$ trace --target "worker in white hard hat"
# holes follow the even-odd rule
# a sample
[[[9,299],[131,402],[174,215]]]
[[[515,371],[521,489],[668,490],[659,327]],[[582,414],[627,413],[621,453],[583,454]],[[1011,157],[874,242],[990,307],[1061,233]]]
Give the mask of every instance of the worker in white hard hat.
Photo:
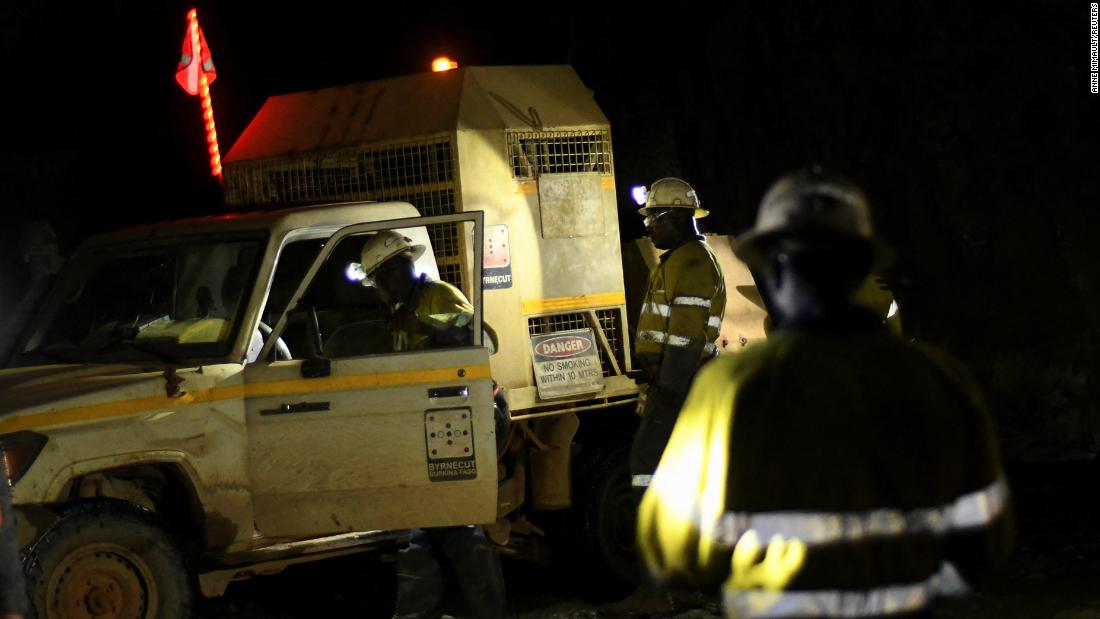
[[[445,282],[432,280],[425,274],[416,274],[415,262],[424,254],[425,247],[397,231],[386,230],[369,237],[361,251],[361,263],[364,275],[362,285],[373,286],[392,309],[391,324],[394,351],[402,351],[471,344],[474,308],[459,289]]]
[[[648,190],[645,205],[639,210],[654,246],[664,251],[651,274],[638,323],[634,347],[637,364],[647,385],[644,402],[640,409],[643,418],[631,450],[632,484],[639,499],[656,467],[692,379],[702,364],[717,355],[715,341],[718,337],[725,305],[725,285],[717,260],[698,231],[695,220],[709,214],[701,206],[698,195],[687,182],[674,178],[664,178],[654,182]]]
[[[387,230],[371,236],[365,243],[361,253],[361,264],[364,275],[362,285],[375,287],[392,309],[390,323],[395,351],[421,350],[441,347],[472,345],[474,307],[459,289],[445,282],[432,280],[425,274],[417,274],[414,262],[424,254],[426,248],[397,231]],[[439,618],[444,593],[443,566],[439,559],[446,556],[474,616],[492,619],[506,616],[506,600],[504,580],[498,556],[488,541],[481,525],[468,525],[414,530],[409,545],[398,552],[396,618],[418,619]]]
[[[652,272],[640,314],[634,344],[636,364],[644,393],[638,407],[642,418],[631,447],[629,461],[632,485],[636,501],[640,501],[657,467],[694,376],[702,365],[717,355],[716,345],[725,306],[725,285],[718,261],[697,229],[696,220],[709,214],[702,208],[698,195],[687,182],[676,178],[661,178],[647,188],[645,205],[639,210],[653,244],[664,252]],[[600,609],[604,615],[657,615],[674,610],[671,597],[644,584],[626,599]]]

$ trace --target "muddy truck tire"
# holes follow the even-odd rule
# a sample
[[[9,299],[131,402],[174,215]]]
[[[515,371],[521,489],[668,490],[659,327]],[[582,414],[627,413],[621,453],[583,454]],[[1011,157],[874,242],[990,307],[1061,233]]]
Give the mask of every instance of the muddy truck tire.
[[[584,573],[583,579],[596,575],[604,588],[613,583],[623,588],[641,581],[641,569],[635,543],[636,523],[636,510],[632,493],[628,461],[629,445],[621,445],[602,452],[598,459],[577,476],[574,487],[575,507],[572,517],[572,547],[569,553],[575,568]]]
[[[31,617],[42,619],[62,619],[107,616],[123,619],[135,618],[184,619],[191,616],[196,588],[184,554],[154,513],[125,501],[109,499],[80,503],[63,511],[57,520],[24,554]]]

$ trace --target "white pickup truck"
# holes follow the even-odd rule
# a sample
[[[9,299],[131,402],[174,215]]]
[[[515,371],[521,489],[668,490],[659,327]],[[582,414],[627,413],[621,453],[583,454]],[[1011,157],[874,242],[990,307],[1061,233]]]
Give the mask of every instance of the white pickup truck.
[[[482,212],[423,217],[408,203],[384,201],[216,216],[133,228],[89,239],[72,257],[21,344],[12,367],[0,372],[0,446],[10,476],[34,610],[41,617],[181,617],[189,615],[196,586],[207,596],[220,594],[231,580],[400,540],[402,528],[495,522],[504,467],[498,465],[489,343],[481,327]],[[474,315],[471,346],[393,353],[387,328],[387,310],[373,290],[355,281],[356,263],[366,236],[383,229],[398,229],[429,248],[416,263],[420,273],[439,276],[425,225],[450,224],[466,227],[471,244]]]

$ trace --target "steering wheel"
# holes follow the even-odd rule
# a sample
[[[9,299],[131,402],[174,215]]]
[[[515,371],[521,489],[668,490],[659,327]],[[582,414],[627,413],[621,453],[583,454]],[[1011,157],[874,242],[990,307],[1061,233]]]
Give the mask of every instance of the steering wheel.
[[[288,360],[293,359],[288,347],[281,337],[276,340],[274,347],[275,360]],[[273,329],[265,323],[259,320],[258,325],[258,329],[264,337],[265,341],[272,333]]]

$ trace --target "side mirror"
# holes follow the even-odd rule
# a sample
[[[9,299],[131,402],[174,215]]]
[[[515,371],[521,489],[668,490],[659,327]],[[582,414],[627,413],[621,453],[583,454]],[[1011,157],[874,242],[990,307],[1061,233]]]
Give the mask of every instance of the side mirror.
[[[331,362],[328,358],[318,357],[316,358],[310,358],[303,360],[301,367],[301,376],[306,379],[315,378],[326,377],[331,375]]]

